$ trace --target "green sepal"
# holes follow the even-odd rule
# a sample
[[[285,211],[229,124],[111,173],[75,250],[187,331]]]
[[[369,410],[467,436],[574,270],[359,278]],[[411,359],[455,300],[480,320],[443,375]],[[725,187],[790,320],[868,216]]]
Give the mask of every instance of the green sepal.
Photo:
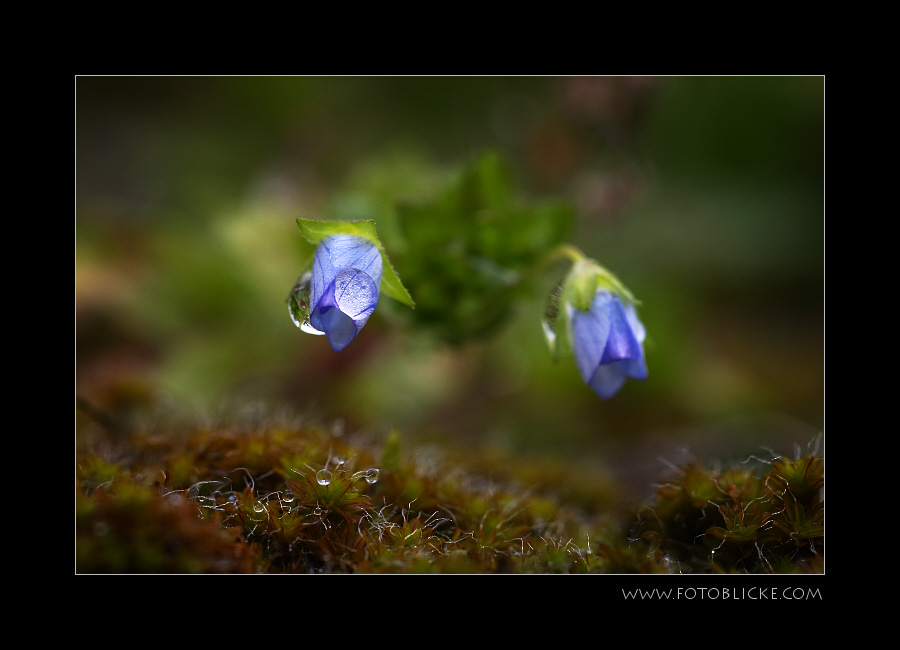
[[[311,244],[316,245],[324,238],[328,236],[342,234],[362,237],[373,243],[378,249],[381,255],[383,264],[381,284],[379,291],[412,308],[416,307],[415,303],[394,269],[377,234],[374,220],[356,221],[334,221],[314,220],[298,218],[297,222],[302,234]]]
[[[625,286],[616,276],[593,260],[583,257],[574,264],[563,285],[563,299],[568,301],[574,307],[583,311],[588,311],[595,294],[599,289],[604,289],[617,294],[631,303],[640,304]]]
[[[596,271],[596,265],[592,260],[582,259],[574,264],[563,285],[562,299],[564,304],[571,304],[574,308],[584,311],[588,311],[598,287],[598,275]]]
[[[589,311],[594,297],[598,290],[604,289],[617,294],[629,302],[640,304],[616,276],[593,260],[585,257],[580,251],[573,247],[566,245],[555,251],[553,255],[564,255],[573,261],[573,265],[559,287],[551,295],[546,306],[543,322],[544,336],[555,360],[571,352],[572,348],[569,311],[567,306],[583,311]]]

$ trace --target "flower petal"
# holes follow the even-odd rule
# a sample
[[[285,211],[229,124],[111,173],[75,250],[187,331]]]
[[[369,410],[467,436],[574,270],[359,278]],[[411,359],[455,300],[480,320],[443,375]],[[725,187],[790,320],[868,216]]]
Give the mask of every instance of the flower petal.
[[[642,322],[638,318],[634,304],[627,301],[624,307],[626,317],[637,340],[641,344],[645,341],[646,335],[646,330]]]
[[[609,399],[619,391],[624,384],[626,379],[626,375],[623,361],[610,364],[598,366],[588,384],[598,395],[605,399]]]
[[[589,311],[585,312],[569,306],[572,329],[573,350],[576,362],[583,379],[597,394],[606,399],[613,396],[623,385],[627,377],[645,380],[647,373],[642,346],[646,333],[643,325],[638,319],[632,303],[623,304],[617,295],[604,291],[599,291],[594,295]]]
[[[310,322],[313,327],[325,333],[334,351],[339,351],[348,345],[365,324],[377,305],[378,291],[372,278],[365,273],[355,269],[344,269],[338,273],[334,281],[329,286],[310,315]]]
[[[348,345],[365,324],[377,305],[382,271],[382,260],[378,247],[365,238],[348,235],[335,235],[324,238],[317,247],[313,265],[310,300],[312,307],[309,318],[311,327],[325,333],[333,349],[338,352]]]
[[[318,305],[327,289],[334,281],[340,271],[346,269],[356,269],[365,273],[374,281],[376,288],[380,287],[382,272],[382,258],[377,246],[365,238],[352,235],[332,235],[322,239],[317,246],[313,263],[310,301],[310,305]]]
[[[611,308],[611,295],[604,293],[598,293],[593,300],[590,311],[585,312],[568,306],[572,331],[572,345],[576,364],[584,381],[588,384],[599,365],[609,334],[611,321],[609,315]]]
[[[610,320],[608,337],[600,361],[600,365],[627,360],[639,359],[642,355],[639,343],[633,331],[621,302],[617,296],[612,296],[607,313]],[[599,292],[593,302],[597,304]],[[592,302],[592,310],[594,306]]]
[[[325,308],[321,313],[319,321],[334,351],[339,352],[351,342],[358,332],[358,329],[351,318],[336,308]]]

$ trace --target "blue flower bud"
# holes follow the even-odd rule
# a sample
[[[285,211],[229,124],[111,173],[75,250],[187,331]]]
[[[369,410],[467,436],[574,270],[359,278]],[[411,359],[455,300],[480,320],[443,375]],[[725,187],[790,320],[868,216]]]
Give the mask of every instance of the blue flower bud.
[[[577,366],[584,380],[600,397],[607,399],[613,396],[623,385],[627,377],[641,380],[646,379],[648,373],[644,356],[643,343],[646,335],[645,328],[638,318],[633,304],[627,300],[623,303],[618,294],[599,288],[594,295],[588,311],[579,310],[568,303],[567,308],[571,326],[572,348]]]
[[[311,327],[326,335],[334,351],[340,351],[348,345],[365,324],[377,305],[382,274],[382,258],[378,247],[368,239],[359,236],[338,234],[324,237],[317,246],[312,268],[309,323]]]

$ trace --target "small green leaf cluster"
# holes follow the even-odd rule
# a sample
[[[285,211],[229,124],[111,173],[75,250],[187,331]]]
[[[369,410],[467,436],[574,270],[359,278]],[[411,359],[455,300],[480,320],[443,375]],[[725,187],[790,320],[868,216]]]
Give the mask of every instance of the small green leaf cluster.
[[[430,202],[398,205],[398,229],[401,235],[394,258],[416,303],[416,310],[407,314],[417,325],[432,330],[441,340],[456,344],[491,333],[508,317],[516,299],[525,288],[540,261],[552,249],[564,240],[572,220],[571,207],[556,202],[525,204],[516,200],[510,171],[497,154],[485,154],[464,169],[457,180]]]
[[[658,487],[655,504],[642,513],[634,530],[637,545],[648,549],[648,553],[683,572],[750,573],[820,573],[824,566],[824,459],[820,456],[812,454],[792,460],[782,457],[770,462],[768,471],[760,474],[739,467],[716,472],[694,464],[680,468],[678,479]]]

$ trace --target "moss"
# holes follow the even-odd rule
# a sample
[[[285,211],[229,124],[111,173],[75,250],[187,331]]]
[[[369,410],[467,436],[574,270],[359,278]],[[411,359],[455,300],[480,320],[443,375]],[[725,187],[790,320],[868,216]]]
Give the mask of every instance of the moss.
[[[717,471],[694,465],[682,467],[678,479],[659,487],[655,504],[639,516],[637,544],[650,554],[687,572],[746,573],[821,573],[824,565],[824,460],[814,454],[791,460],[781,457],[769,463],[770,470],[757,473],[735,468]]]
[[[535,478],[533,465],[506,464],[504,480],[486,480],[477,470],[454,462],[420,464],[403,447],[399,433],[393,432],[383,446],[364,436],[336,435],[329,428],[305,424],[260,421],[247,425],[190,426],[164,433],[134,434],[78,451],[76,461],[76,572],[83,573],[606,573],[823,572],[822,458],[775,459],[764,473],[735,468],[715,472],[697,465],[682,466],[678,478],[659,487],[655,503],[626,518],[608,509],[585,510],[565,500],[571,493],[530,489],[527,480]],[[577,498],[578,503],[604,503],[606,499]]]
[[[81,573],[254,573],[259,565],[257,550],[220,526],[218,521],[209,522],[200,516],[197,505],[177,494],[163,499],[155,488],[123,480],[107,488],[100,488],[90,496],[79,490],[76,494],[76,570]]]

